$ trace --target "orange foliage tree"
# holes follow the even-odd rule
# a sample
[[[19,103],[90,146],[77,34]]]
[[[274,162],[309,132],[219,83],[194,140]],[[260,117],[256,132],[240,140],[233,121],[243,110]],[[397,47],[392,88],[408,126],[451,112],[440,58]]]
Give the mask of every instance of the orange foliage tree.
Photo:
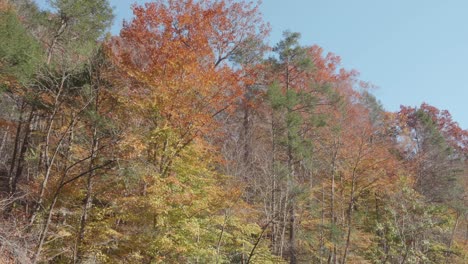
[[[140,116],[148,117],[153,128],[152,137],[155,141],[150,152],[161,152],[165,154],[154,158],[163,174],[167,173],[172,159],[198,136],[210,134],[217,126],[216,116],[232,107],[237,98],[241,95],[243,85],[251,81],[243,71],[242,67],[234,68],[227,60],[239,51],[247,48],[253,39],[263,39],[268,31],[268,26],[262,22],[257,6],[252,3],[229,1],[179,1],[171,0],[148,3],[143,6],[133,5],[135,18],[130,22],[125,23],[120,35],[112,40],[110,47],[118,64],[124,72],[135,81],[122,91],[122,99]]]

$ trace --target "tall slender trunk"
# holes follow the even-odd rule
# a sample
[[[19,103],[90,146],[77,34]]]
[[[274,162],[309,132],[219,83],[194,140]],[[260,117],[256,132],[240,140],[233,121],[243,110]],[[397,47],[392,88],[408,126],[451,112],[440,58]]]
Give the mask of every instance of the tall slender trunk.
[[[69,144],[66,149],[64,153],[66,157],[61,175],[60,180],[55,191],[53,195],[52,201],[48,208],[47,213],[46,221],[42,224],[42,228],[40,233],[39,240],[33,259],[33,264],[37,263],[39,261],[43,246],[46,239],[48,230],[51,223],[51,219],[53,214],[53,211],[63,188],[68,184],[76,180],[85,175],[88,175],[100,167],[89,167],[89,169],[82,173],[76,176],[71,179],[67,180],[67,177],[69,174],[70,169],[74,167],[77,163],[71,164],[73,165],[68,165],[68,161],[69,159],[71,146],[73,139],[73,131],[69,137]]]
[[[267,224],[262,227],[262,231],[261,232],[258,236],[255,243],[254,244],[246,262],[246,264],[249,264],[253,257],[256,249],[260,243],[265,232],[268,227],[273,220],[272,220],[267,223]]]
[[[249,173],[251,168],[251,152],[252,152],[250,136],[251,132],[250,133],[251,128],[250,123],[251,116],[250,111],[250,107],[248,104],[248,102],[244,102],[243,108],[244,112],[243,121],[243,132],[242,130],[243,138],[243,160],[246,171],[246,173]],[[249,92],[246,93],[248,93],[245,100],[250,100]],[[248,175],[244,175],[245,178]]]
[[[111,160],[107,162],[89,169],[69,179],[67,179],[68,174],[71,168],[73,168],[76,164],[76,163],[72,165],[68,166],[62,174],[58,186],[55,191],[53,197],[52,202],[48,208],[46,221],[43,223],[42,228],[40,233],[38,245],[33,259],[33,264],[35,264],[39,260],[43,245],[46,238],[49,226],[50,226],[53,210],[57,202],[58,198],[61,193],[62,189],[67,185],[77,180],[93,171],[104,168],[115,161]]]
[[[65,158],[62,163],[61,169],[62,171],[60,180],[58,185],[54,193],[53,197],[52,202],[48,208],[46,221],[44,223],[39,237],[39,241],[33,260],[33,264],[37,263],[40,258],[41,251],[44,244],[51,221],[52,216],[54,208],[57,202],[62,189],[65,184],[65,180],[68,174],[69,170],[72,166],[68,166],[70,159],[70,150],[73,143],[74,132],[73,129],[76,120],[75,116],[70,123],[66,130],[60,139],[55,152],[54,157],[56,156],[59,148],[68,133],[68,143],[63,153],[63,155]],[[94,171],[90,169],[90,172]]]
[[[28,148],[29,147],[30,135],[31,129],[30,131],[32,119],[34,115],[34,109],[31,109],[27,122],[25,124],[25,130],[22,144],[20,152],[18,158],[17,166],[16,167],[16,172],[12,180],[11,185],[10,196],[12,196],[16,194],[17,186],[17,184],[22,174],[22,173],[24,166],[25,155]]]
[[[348,227],[345,247],[341,264],[345,264],[346,263],[347,255],[349,250],[351,233],[352,229],[352,221],[354,209],[355,199],[355,193],[357,177],[357,172],[360,161],[361,162],[364,143],[363,139],[359,145],[359,149],[357,158],[355,163],[353,167],[352,174],[351,190],[349,203],[348,210],[348,219],[347,223]]]
[[[287,155],[288,177],[288,188],[292,193],[289,204],[290,208],[289,211],[290,215],[289,222],[289,255],[290,259],[289,263],[293,264],[297,263],[296,248],[295,211],[295,198],[296,196],[294,192],[295,178],[295,173],[293,151],[293,140],[292,129],[291,124],[289,118],[291,118],[292,108],[291,103],[289,96],[291,77],[290,79],[289,58],[286,61],[286,90],[287,104],[286,108],[287,112],[286,128],[287,130]]]
[[[65,17],[62,17],[61,22],[61,24],[50,44],[47,52],[47,64],[48,66],[51,62],[53,51],[55,48],[60,37],[65,31],[68,25],[67,20],[69,20]]]
[[[288,128],[288,175],[288,187],[292,192],[291,197],[290,195],[289,212],[290,216],[289,221],[289,248],[290,264],[294,264],[297,263],[296,248],[295,219],[295,197],[294,188],[295,182],[294,184],[295,179],[293,158],[291,134]]]
[[[290,227],[290,232],[289,236],[290,246],[289,250],[290,256],[290,264],[294,264],[297,263],[297,258],[296,245],[295,222],[295,212],[294,207],[292,204],[290,211],[290,223],[289,221]]]
[[[52,201],[48,209],[47,214],[46,222],[43,224],[39,238],[39,240],[38,245],[34,254],[33,260],[32,263],[35,264],[39,261],[41,252],[47,235],[48,229],[50,225],[53,212],[53,210],[58,199],[58,198],[60,191],[56,191],[56,192]]]
[[[21,105],[20,112],[19,122],[17,126],[15,138],[11,160],[10,166],[8,174],[8,186],[9,194],[11,194],[12,193],[13,175],[14,170],[16,166],[18,148],[19,148],[21,134],[21,130],[23,123],[23,116],[25,104],[24,101]]]
[[[468,214],[465,215],[465,219],[464,221],[466,222],[465,235],[465,241],[467,241],[468,243],[468,220],[467,218]]]
[[[87,178],[86,191],[86,197],[83,206],[82,214],[80,220],[80,226],[75,247],[74,263],[80,263],[82,259],[82,253],[81,246],[84,240],[85,231],[87,223],[89,211],[91,209],[92,205],[93,181],[95,171],[91,169],[94,167],[98,149],[99,144],[99,140],[97,137],[97,127],[94,127],[91,152],[89,166],[90,171]]]
[[[333,248],[331,252],[329,254],[328,263],[336,263],[336,247],[334,234],[334,230],[336,227],[335,205],[335,180],[336,160],[338,155],[339,141],[338,139],[338,142],[335,142],[335,148],[332,159],[331,168],[331,176],[330,197],[330,210],[331,226],[332,230],[330,230],[330,240],[333,244]]]
[[[34,224],[36,218],[41,208],[44,201],[45,192],[47,187],[48,182],[51,175],[53,166],[56,158],[60,150],[65,139],[67,133],[72,129],[75,124],[77,120],[77,116],[73,117],[68,126],[58,141],[55,149],[50,158],[48,151],[49,152],[53,119],[50,120],[48,135],[47,134],[44,153],[46,162],[45,163],[45,173],[44,178],[42,182],[38,199],[32,213],[29,221],[30,225]]]
[[[44,158],[44,168],[45,172],[44,174],[44,178],[41,184],[39,196],[37,201],[32,211],[29,221],[31,226],[35,221],[37,214],[41,209],[45,193],[48,182],[55,159],[60,148],[65,135],[63,135],[59,141],[54,152],[51,157],[49,152],[51,147],[52,135],[54,123],[56,116],[59,111],[60,105],[60,99],[63,89],[66,78],[62,77],[61,83],[59,87],[59,90],[55,96],[53,110],[48,117],[48,121],[46,127],[46,135],[44,141],[44,145],[43,150],[41,153],[41,159]],[[39,161],[38,170],[42,168]]]
[[[321,217],[320,234],[320,240],[319,253],[320,263],[323,263],[322,257],[323,259],[324,241],[324,232],[323,228],[325,223],[325,190],[324,185],[322,182],[322,187],[321,206],[322,206],[321,211]]]
[[[275,165],[276,161],[276,154],[275,129],[274,114],[272,109],[271,120],[271,132],[272,144],[271,177],[271,211],[272,219],[276,219],[278,212],[277,214],[276,194],[277,190],[276,171]],[[275,220],[272,225],[272,245],[274,253],[278,253],[278,226]]]
[[[446,263],[448,264],[449,262],[450,251],[453,244],[454,238],[455,240],[455,235],[457,227],[458,226],[461,215],[458,211],[456,214],[456,220],[453,227],[450,239],[449,244],[447,248],[446,259]]]
[[[289,196],[286,189],[284,200],[281,207],[283,212],[282,219],[281,227],[280,242],[280,256],[283,257],[285,246],[285,240],[286,230],[288,219],[288,213],[289,215],[287,208],[287,200]]]
[[[229,215],[228,214],[227,209],[225,212],[225,215],[222,227],[218,240],[216,248],[216,263],[219,263],[219,260],[221,245],[223,237],[226,227]]]
[[[7,127],[2,140],[2,144],[0,146],[0,157],[3,157],[3,153],[2,153],[7,141],[8,135],[8,131],[9,127]]]
[[[341,263],[344,264],[346,263],[347,255],[349,250],[350,240],[352,228],[352,220],[354,208],[355,198],[355,191],[356,175],[356,171],[353,171],[352,182],[350,198],[348,209],[348,219],[347,223],[348,227],[346,241],[343,257]]]

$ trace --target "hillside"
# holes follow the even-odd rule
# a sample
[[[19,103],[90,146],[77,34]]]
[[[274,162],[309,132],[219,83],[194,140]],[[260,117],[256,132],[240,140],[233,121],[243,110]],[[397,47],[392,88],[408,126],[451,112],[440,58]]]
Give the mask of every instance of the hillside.
[[[220,0],[156,0],[145,5],[133,5],[133,19],[126,22],[117,37],[107,34],[114,15],[108,0],[52,0],[50,10],[40,10],[33,0],[0,0],[0,215],[0,263],[354,263],[468,263],[468,131],[461,129],[450,113],[425,103],[417,107],[403,105],[398,112],[387,112],[372,92],[372,84],[360,80],[356,70],[342,68],[339,55],[324,52],[323,47],[301,45],[301,33],[286,31],[279,42],[270,47],[266,42],[270,27],[260,14],[258,4],[242,1]]]

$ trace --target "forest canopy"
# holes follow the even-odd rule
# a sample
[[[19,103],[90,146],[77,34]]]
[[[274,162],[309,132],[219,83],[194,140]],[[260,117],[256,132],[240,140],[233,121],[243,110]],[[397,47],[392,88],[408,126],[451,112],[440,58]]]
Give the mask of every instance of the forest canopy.
[[[425,103],[418,106],[402,106],[398,112],[387,111],[372,93],[371,84],[361,80],[357,71],[343,68],[340,57],[317,45],[308,46],[301,43],[301,33],[286,31],[278,43],[271,45],[266,41],[271,28],[259,11],[259,3],[240,0],[156,0],[132,6],[133,16],[114,37],[108,33],[114,17],[109,0],[49,0],[50,9],[42,11],[33,0],[0,0],[0,215],[0,263],[373,263],[468,263],[468,131],[461,128],[448,112]]]

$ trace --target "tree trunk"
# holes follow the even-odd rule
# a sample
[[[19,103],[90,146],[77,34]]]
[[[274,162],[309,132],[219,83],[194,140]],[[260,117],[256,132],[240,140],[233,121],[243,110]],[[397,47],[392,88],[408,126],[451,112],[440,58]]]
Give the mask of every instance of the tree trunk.
[[[289,250],[290,264],[294,264],[297,263],[296,249],[295,218],[295,203],[294,182],[294,170],[292,148],[291,138],[290,131],[288,131],[288,137],[289,141],[288,146],[288,172],[289,176],[288,181],[288,188],[293,192],[290,198],[290,202],[289,206],[290,206],[289,212],[290,216],[289,223]]]
[[[454,238],[455,240],[455,235],[456,231],[459,221],[461,214],[457,212],[456,215],[456,220],[453,227],[451,236],[447,250],[446,257],[446,263],[450,263],[449,262],[450,251],[453,244]]]
[[[39,261],[41,252],[46,238],[48,229],[50,225],[52,216],[53,210],[58,199],[59,194],[60,190],[57,190],[55,194],[52,202],[48,209],[46,221],[43,225],[40,235],[38,245],[35,253],[33,259],[32,263],[35,264]]]
[[[325,223],[325,190],[323,182],[322,181],[322,186],[321,207],[322,205],[321,212],[321,217],[320,234],[320,240],[319,253],[320,263],[323,263],[322,257],[323,259],[324,241],[324,232],[323,228]]]
[[[245,168],[246,173],[249,173],[251,168],[251,152],[252,152],[250,136],[251,132],[250,120],[251,118],[250,111],[250,107],[248,104],[248,102],[244,102],[243,108],[244,112],[243,121],[243,127],[242,125],[243,131],[242,130],[243,140],[243,160]],[[249,91],[246,93],[248,93],[245,100],[250,100]],[[248,175],[244,175],[245,178]]]
[[[330,240],[333,244],[333,248],[331,252],[329,254],[328,263],[336,263],[336,246],[334,242],[335,238],[334,237],[334,230],[336,226],[335,207],[334,208],[335,202],[335,174],[336,160],[338,155],[339,141],[335,143],[335,148],[332,159],[331,168],[331,176],[330,197],[330,209],[331,217],[330,215],[331,221]]]
[[[95,159],[96,158],[99,144],[99,141],[97,137],[97,129],[98,128],[94,127],[92,144],[91,155],[89,166],[90,171],[87,178],[86,193],[86,197],[84,201],[82,213],[80,220],[80,228],[78,234],[76,243],[75,248],[74,263],[80,263],[82,259],[82,253],[81,246],[83,242],[88,218],[88,213],[92,206],[93,181],[95,171],[91,169],[94,167]]]
[[[32,119],[34,115],[34,108],[33,110],[32,108],[27,121],[25,124],[25,129],[22,146],[19,154],[16,172],[12,180],[11,185],[10,196],[14,196],[16,193],[17,188],[17,184],[22,174],[23,168],[24,168],[24,164],[25,154],[28,148],[30,139],[30,129]]]
[[[46,144],[44,152],[46,162],[45,167],[46,169],[43,181],[42,180],[39,196],[35,208],[34,208],[29,221],[30,225],[34,224],[37,214],[40,210],[42,206],[47,185],[52,172],[53,165],[60,149],[64,140],[66,135],[70,130],[74,126],[78,116],[74,116],[71,121],[69,125],[60,138],[52,155],[52,157],[49,157],[50,140],[52,128],[53,119],[51,119],[49,124],[48,133],[46,140]],[[51,117],[55,116],[55,114]]]
[[[348,219],[347,223],[348,227],[347,234],[346,242],[343,256],[342,260],[342,264],[346,263],[347,256],[349,249],[351,232],[352,230],[352,220],[354,208],[355,196],[354,198],[355,192],[355,182],[356,178],[355,173],[354,171],[353,174],[350,198],[348,209]]]
[[[25,104],[24,102],[23,102],[20,109],[20,114],[18,126],[17,126],[15,138],[11,160],[10,167],[8,174],[8,186],[9,194],[13,193],[12,192],[13,176],[13,172],[15,168],[16,163],[16,159],[19,145],[20,144],[21,130],[23,123],[23,115]]]
[[[57,31],[52,41],[49,45],[49,47],[47,53],[47,64],[48,66],[51,62],[53,51],[60,37],[64,32],[68,24],[67,21],[68,20],[66,17],[62,17],[61,21],[61,25],[59,29]]]
[[[295,225],[295,214],[294,205],[292,205],[290,211],[290,234],[289,238],[290,246],[289,250],[290,256],[290,264],[296,264],[297,262],[296,242]]]

